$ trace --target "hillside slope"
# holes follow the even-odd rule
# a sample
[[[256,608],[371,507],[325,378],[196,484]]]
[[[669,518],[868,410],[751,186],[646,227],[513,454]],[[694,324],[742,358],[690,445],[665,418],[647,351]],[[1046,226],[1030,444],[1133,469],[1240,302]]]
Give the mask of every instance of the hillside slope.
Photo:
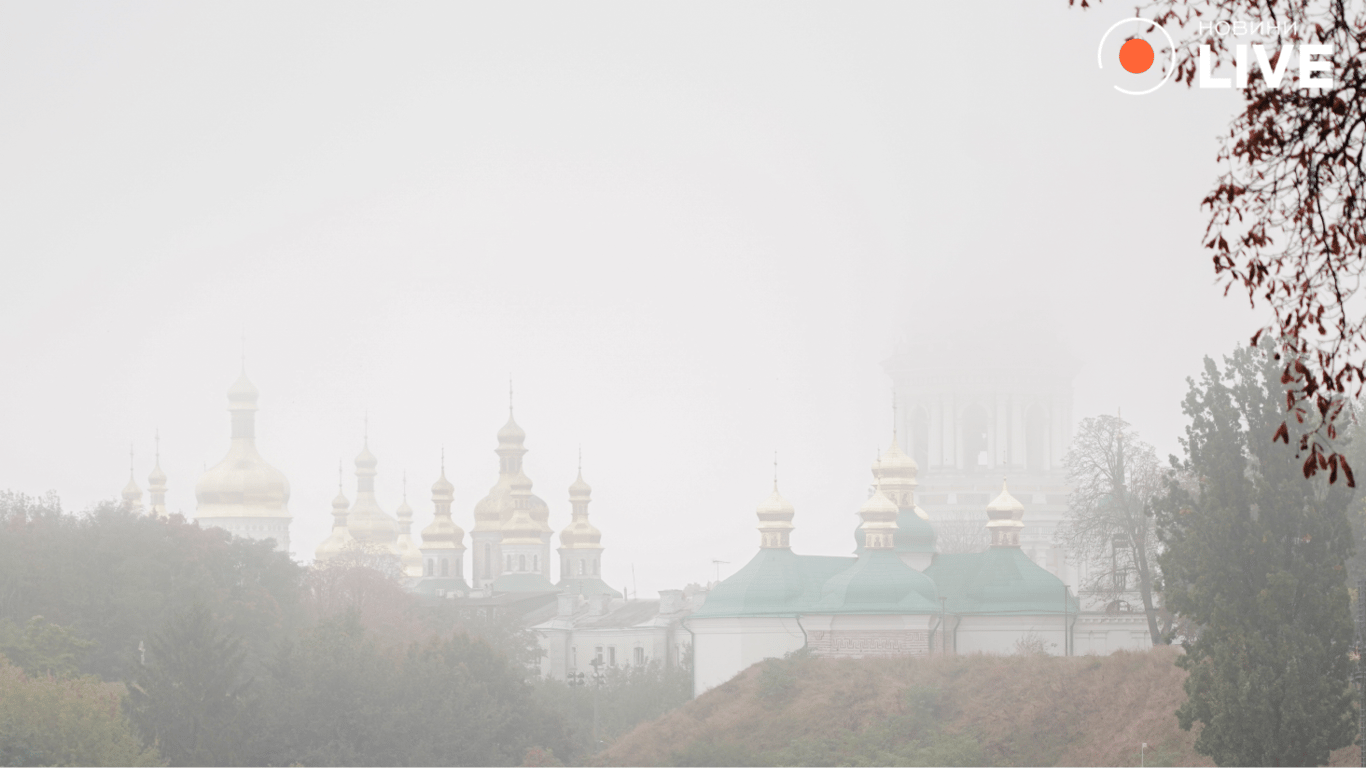
[[[1139,765],[1141,742],[1147,742],[1147,765],[1212,765],[1193,750],[1194,734],[1180,730],[1173,713],[1185,697],[1182,687],[1185,673],[1173,664],[1179,650],[1166,647],[1143,653],[1120,652],[1106,657],[972,656],[907,659],[828,660],[801,656],[766,661],[654,722],[643,724],[596,757],[603,765]],[[1357,747],[1348,747],[1333,754],[1334,765],[1357,765]]]

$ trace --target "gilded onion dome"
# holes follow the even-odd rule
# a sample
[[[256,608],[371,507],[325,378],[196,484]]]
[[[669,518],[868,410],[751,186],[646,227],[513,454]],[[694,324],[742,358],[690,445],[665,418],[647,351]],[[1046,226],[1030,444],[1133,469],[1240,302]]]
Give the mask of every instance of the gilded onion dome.
[[[757,507],[756,511],[759,521],[758,529],[761,535],[761,548],[790,549],[790,534],[794,527],[792,520],[794,516],[794,506],[780,494],[775,473],[772,491],[768,498]]]
[[[235,519],[290,518],[287,505],[290,495],[290,486],[285,476],[262,459],[255,444],[254,415],[257,410],[257,391],[243,372],[228,392],[231,421],[231,441],[229,451],[225,458],[204,473],[196,483],[197,518],[219,524]]]
[[[475,525],[473,529],[475,533],[499,531],[510,521],[513,511],[512,488],[513,479],[523,472],[522,461],[528,450],[524,447],[525,433],[516,423],[510,409],[508,422],[498,431],[498,446],[495,452],[499,457],[500,468],[498,480],[486,496],[477,503],[474,511]],[[549,534],[552,529],[548,526],[549,506],[542,500],[531,494],[528,503],[528,514],[539,526],[542,533]]]
[[[128,482],[123,489],[121,495],[125,503],[132,512],[139,513],[143,512],[142,495],[142,491],[134,479],[133,456],[133,450],[130,445],[129,458],[130,456],[130,473]]]
[[[577,478],[568,489],[571,506],[571,521],[560,533],[561,549],[601,549],[601,532],[589,523],[587,506],[591,500],[591,487],[583,480],[581,466]]]
[[[413,521],[413,511],[406,499],[406,472],[405,474],[403,499],[396,512],[398,534],[395,543],[395,548],[406,576],[417,578],[422,576],[423,561],[421,553],[413,542],[411,532]]]
[[[348,528],[355,539],[363,545],[381,548],[396,553],[396,543],[399,530],[396,521],[382,510],[374,493],[377,459],[369,450],[367,438],[360,454],[355,459],[357,483],[357,498],[348,513]]]
[[[454,523],[451,514],[451,507],[454,495],[454,487],[447,479],[444,473],[444,459],[441,474],[432,487],[432,498],[435,510],[434,521],[422,530],[422,550],[446,549],[463,551],[465,547],[463,543],[464,531]]]
[[[893,549],[897,523],[898,507],[884,495],[879,484],[875,491],[859,509],[859,515],[863,521],[861,527],[865,537],[865,548],[870,549]]]
[[[1022,521],[1024,505],[1010,494],[1003,479],[1002,492],[987,507],[988,522],[986,526],[991,536],[991,547],[1019,547],[1019,534],[1024,525]]]
[[[165,497],[167,489],[167,477],[159,464],[159,430],[155,437],[154,467],[148,478],[149,486],[149,513],[156,517],[164,517],[168,514],[165,503]]]
[[[926,512],[915,504],[915,490],[918,485],[918,467],[915,461],[901,449],[894,429],[891,444],[874,463],[872,471],[883,492],[899,509],[897,532],[894,537],[895,547],[899,553],[933,553],[936,549],[937,536]]]
[[[540,545],[542,528],[530,515],[531,481],[525,474],[519,472],[512,478],[510,490],[513,508],[510,518],[502,527],[502,542],[503,546],[523,544]]]
[[[325,562],[335,557],[354,544],[355,540],[349,532],[347,525],[347,515],[350,504],[342,489],[343,469],[339,460],[338,471],[338,493],[332,503],[333,526],[330,535],[315,549],[315,559],[320,562]]]

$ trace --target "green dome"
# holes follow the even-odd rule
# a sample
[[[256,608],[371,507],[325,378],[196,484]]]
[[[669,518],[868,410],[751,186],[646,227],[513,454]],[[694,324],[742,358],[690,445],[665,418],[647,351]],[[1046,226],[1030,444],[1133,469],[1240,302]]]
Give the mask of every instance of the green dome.
[[[851,567],[831,578],[825,585],[822,599],[809,609],[815,613],[907,613],[916,614],[937,613],[939,609],[938,591],[933,580],[905,564],[894,550],[865,550]]]
[[[948,610],[953,613],[968,614],[1043,614],[1079,611],[1077,597],[1070,597],[1064,604],[1064,584],[1059,578],[1036,564],[1017,547],[991,547],[985,552],[968,554],[938,555],[925,573],[935,581],[948,600]]]
[[[770,615],[792,615],[806,610],[819,595],[820,588],[830,576],[848,567],[853,561],[849,558],[797,555],[786,548],[762,548],[745,566],[713,588],[695,617]]]
[[[929,521],[920,517],[913,508],[901,508],[897,517],[898,530],[894,537],[895,551],[899,553],[934,553],[936,549],[936,533]]]

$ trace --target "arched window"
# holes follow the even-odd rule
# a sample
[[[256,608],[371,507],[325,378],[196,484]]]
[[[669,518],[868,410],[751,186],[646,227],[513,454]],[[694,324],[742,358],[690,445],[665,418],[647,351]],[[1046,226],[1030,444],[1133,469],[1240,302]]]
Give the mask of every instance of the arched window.
[[[579,575],[581,576],[586,575],[587,565],[587,561],[584,559],[579,559]]]
[[[524,572],[527,570],[526,566],[527,564],[525,555],[518,555],[518,569],[520,572]]]
[[[441,570],[441,576],[445,577],[449,576],[449,562],[447,558],[443,557],[440,558]]]

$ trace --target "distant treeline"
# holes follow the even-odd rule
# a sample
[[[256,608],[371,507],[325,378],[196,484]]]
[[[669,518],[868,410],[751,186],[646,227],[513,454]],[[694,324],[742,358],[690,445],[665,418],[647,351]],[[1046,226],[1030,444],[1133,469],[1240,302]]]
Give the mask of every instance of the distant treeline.
[[[324,569],[303,569],[270,545],[200,528],[178,516],[158,521],[106,503],[82,514],[64,513],[55,494],[37,498],[0,491],[0,675],[0,764],[343,765],[507,765],[579,762],[595,751],[593,697],[598,697],[601,744],[688,699],[690,671],[655,667],[611,671],[597,690],[536,679],[534,663],[540,652],[534,636],[507,616],[462,617],[445,601],[424,603],[404,590],[385,563],[362,557]],[[64,730],[88,734],[80,744],[49,736]]]

